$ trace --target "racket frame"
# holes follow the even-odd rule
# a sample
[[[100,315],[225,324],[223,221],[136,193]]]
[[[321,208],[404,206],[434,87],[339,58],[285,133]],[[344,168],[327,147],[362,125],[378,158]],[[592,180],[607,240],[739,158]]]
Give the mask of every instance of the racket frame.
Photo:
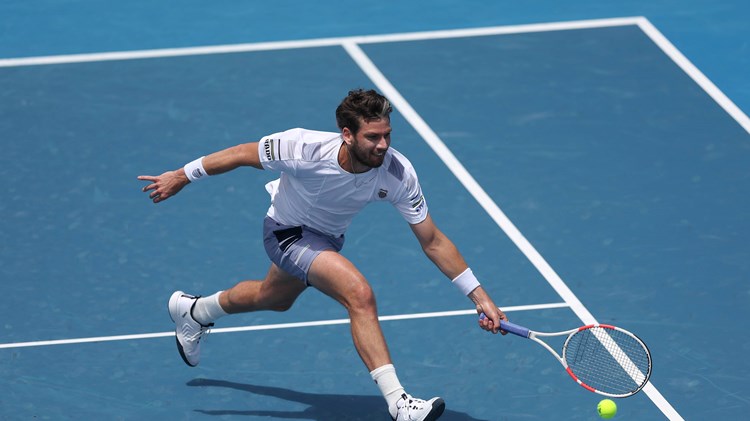
[[[634,395],[642,389],[647,383],[650,377],[652,364],[650,351],[644,342],[634,334],[624,329],[614,326],[606,324],[591,324],[564,331],[554,332],[538,332],[519,325],[501,320],[500,325],[501,330],[529,339],[541,345],[551,353],[565,369],[569,376],[581,386],[590,391],[604,396],[616,398],[622,398]],[[569,366],[566,360],[566,352],[571,339],[579,332],[593,328],[599,328],[616,330],[629,336],[637,341],[643,348],[648,359],[648,369],[646,373],[639,372],[641,376],[630,375],[634,382],[639,387],[627,393],[615,394],[599,390],[581,381]],[[563,345],[562,352],[562,356],[556,351],[545,341],[539,338],[556,337],[562,336],[567,336]],[[619,350],[614,350],[604,344],[602,337],[593,334],[612,355]],[[635,364],[626,357],[626,361],[621,364],[626,372],[631,372],[624,366],[635,366]],[[615,343],[614,347],[619,348]]]

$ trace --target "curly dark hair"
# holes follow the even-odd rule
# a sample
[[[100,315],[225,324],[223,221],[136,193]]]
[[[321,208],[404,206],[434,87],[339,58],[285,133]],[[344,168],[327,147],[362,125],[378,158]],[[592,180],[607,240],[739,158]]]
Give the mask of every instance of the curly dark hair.
[[[389,100],[374,90],[370,90],[356,89],[349,92],[346,98],[344,98],[336,110],[336,118],[338,127],[342,130],[346,127],[353,133],[356,134],[360,128],[360,121],[366,122],[388,118],[392,111],[392,107]]]

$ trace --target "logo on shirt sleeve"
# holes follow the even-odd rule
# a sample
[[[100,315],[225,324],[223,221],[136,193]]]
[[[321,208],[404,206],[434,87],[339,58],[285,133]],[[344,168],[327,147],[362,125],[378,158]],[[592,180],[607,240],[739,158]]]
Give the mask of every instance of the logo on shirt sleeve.
[[[277,150],[278,146],[277,145],[280,139],[272,139],[268,138],[263,141],[263,145],[266,161],[273,161],[277,159]]]
[[[416,213],[420,213],[422,210],[424,206],[425,202],[424,196],[422,194],[418,194],[418,195],[411,199],[411,205],[412,207]]]

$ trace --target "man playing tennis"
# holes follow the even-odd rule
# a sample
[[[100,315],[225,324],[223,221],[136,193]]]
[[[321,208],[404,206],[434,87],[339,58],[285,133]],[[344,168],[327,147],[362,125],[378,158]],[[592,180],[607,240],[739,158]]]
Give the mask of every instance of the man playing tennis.
[[[397,376],[378,319],[375,297],[367,280],[353,264],[339,253],[344,243],[344,234],[354,216],[370,202],[389,201],[406,219],[426,255],[487,317],[479,321],[481,329],[498,333],[500,320],[508,320],[482,287],[455,246],[436,226],[431,218],[415,172],[411,164],[402,154],[391,148],[390,102],[376,91],[350,91],[335,111],[339,133],[294,129],[264,137],[260,141],[238,145],[198,159],[179,169],[156,176],[138,176],[148,183],[143,189],[155,204],[168,199],[190,183],[244,166],[280,172],[280,178],[267,184],[266,188],[271,196],[271,204],[264,221],[264,244],[272,263],[264,280],[243,281],[231,288],[203,298],[178,291],[171,296],[168,307],[176,328],[177,347],[184,361],[192,367],[199,363],[201,338],[217,318],[230,314],[263,310],[286,311],[309,285],[339,301],[347,310],[351,321],[351,334],[357,351],[386,400],[391,417],[396,421],[436,420],[445,411],[442,398],[418,399],[406,393]]]

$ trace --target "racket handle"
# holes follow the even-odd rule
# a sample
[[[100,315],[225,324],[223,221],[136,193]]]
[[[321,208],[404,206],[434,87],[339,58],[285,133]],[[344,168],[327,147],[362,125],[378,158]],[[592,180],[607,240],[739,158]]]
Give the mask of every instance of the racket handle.
[[[528,328],[506,321],[500,319],[500,329],[519,336],[526,338],[528,338],[530,334],[530,330]],[[480,316],[480,320],[483,320],[487,318],[485,314],[481,312]]]

